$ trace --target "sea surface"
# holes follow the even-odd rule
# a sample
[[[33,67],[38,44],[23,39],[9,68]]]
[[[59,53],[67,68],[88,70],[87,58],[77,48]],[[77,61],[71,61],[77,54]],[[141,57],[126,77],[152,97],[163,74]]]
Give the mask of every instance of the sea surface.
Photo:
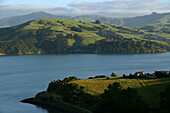
[[[109,55],[87,54],[78,54],[56,55],[40,55],[6,56],[0,56],[0,113],[48,113],[48,111],[39,107],[30,104],[20,103],[21,100],[27,98],[34,97],[37,93],[42,91],[46,89],[51,81],[71,76],[76,76],[82,79],[85,79],[91,76],[101,75],[105,75],[109,76],[113,72],[120,76],[124,74],[134,73],[138,71],[143,71],[147,72],[152,73],[156,70],[170,70],[170,53],[161,53],[157,54],[141,54],[119,55]]]

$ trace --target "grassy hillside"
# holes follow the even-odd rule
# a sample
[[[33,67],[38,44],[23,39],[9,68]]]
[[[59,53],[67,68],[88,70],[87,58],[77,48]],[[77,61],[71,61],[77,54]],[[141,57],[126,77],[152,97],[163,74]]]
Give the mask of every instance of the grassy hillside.
[[[144,30],[153,31],[157,32],[161,32],[170,33],[170,23],[159,23],[155,24],[151,24],[145,25],[138,27],[137,28],[137,29]]]
[[[170,99],[169,95],[170,81],[170,77],[150,79],[142,78],[134,78],[110,77],[108,80],[108,77],[102,78],[97,78],[81,80],[73,76],[74,77],[69,77],[62,80],[52,81],[49,85],[46,91],[41,92],[39,93],[35,96],[35,100],[45,103],[45,102],[50,103],[54,103],[54,104],[59,101],[69,102],[70,103],[90,110],[95,113],[102,113],[107,111],[107,113],[119,112],[120,113],[133,113],[131,112],[140,113],[168,113],[169,109]]]
[[[160,92],[164,91],[166,86],[169,84],[170,86],[170,78],[166,78],[152,79],[126,79],[120,77],[116,78],[110,78],[109,80],[105,78],[103,79],[91,79],[79,80],[73,81],[70,83],[75,83],[86,88],[84,89],[89,93],[93,95],[96,95],[104,93],[104,90],[107,89],[108,85],[113,83],[116,82],[120,83],[120,84],[124,89],[128,88],[128,87],[137,89],[139,93],[139,94],[147,103],[153,107],[158,106],[160,101],[159,102],[160,96]]]
[[[52,19],[46,18],[48,19],[39,19],[25,23],[21,25],[13,27],[0,29],[0,53],[9,54],[20,54],[51,53],[64,53],[73,52],[108,53],[142,53],[161,52],[169,51],[170,37],[168,33],[148,32],[115,25],[103,24],[97,24],[90,22],[81,21],[77,21],[62,19]]]

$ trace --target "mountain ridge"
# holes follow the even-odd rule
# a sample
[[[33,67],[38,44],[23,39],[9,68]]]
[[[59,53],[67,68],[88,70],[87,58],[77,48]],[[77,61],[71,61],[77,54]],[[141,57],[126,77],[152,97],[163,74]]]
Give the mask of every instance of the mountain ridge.
[[[71,17],[72,16],[57,15],[51,14],[44,12],[40,11],[42,12],[34,12],[30,14],[24,15],[19,16],[11,17],[0,19],[0,27],[9,27],[21,24],[32,20],[44,18],[56,18],[63,19],[78,20],[85,21],[96,22],[94,21],[99,20],[102,22],[100,23],[112,24],[124,26],[129,27],[136,27],[148,24],[159,23],[170,23],[170,13],[159,13],[153,12],[152,14],[148,15],[125,18],[122,18],[106,17],[98,15],[87,15]]]

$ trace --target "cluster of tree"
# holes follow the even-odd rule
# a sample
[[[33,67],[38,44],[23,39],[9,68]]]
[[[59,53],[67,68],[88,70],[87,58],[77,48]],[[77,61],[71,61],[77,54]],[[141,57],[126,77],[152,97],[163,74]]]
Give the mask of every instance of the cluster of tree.
[[[165,52],[167,51],[167,47],[161,44],[155,42],[147,41],[135,41],[132,39],[128,39],[120,38],[118,39],[105,39],[98,41],[94,44],[91,44],[87,46],[82,47],[82,51],[87,52],[106,53],[152,53]]]
[[[21,39],[13,41],[0,41],[0,53],[8,54],[9,55],[24,54],[37,54],[39,50],[35,45],[36,43],[36,39],[34,38],[29,38],[25,39]]]

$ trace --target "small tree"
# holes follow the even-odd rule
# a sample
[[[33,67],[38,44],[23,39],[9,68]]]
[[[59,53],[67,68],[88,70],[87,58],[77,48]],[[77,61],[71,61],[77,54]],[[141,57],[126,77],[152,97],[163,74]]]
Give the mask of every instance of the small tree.
[[[102,23],[98,20],[96,20],[95,24],[100,24]]]
[[[114,77],[118,77],[117,76],[113,71],[112,74],[110,76]]]
[[[123,74],[123,78],[127,77],[125,76],[127,75]]]
[[[135,76],[131,73],[128,75],[131,77]]]

